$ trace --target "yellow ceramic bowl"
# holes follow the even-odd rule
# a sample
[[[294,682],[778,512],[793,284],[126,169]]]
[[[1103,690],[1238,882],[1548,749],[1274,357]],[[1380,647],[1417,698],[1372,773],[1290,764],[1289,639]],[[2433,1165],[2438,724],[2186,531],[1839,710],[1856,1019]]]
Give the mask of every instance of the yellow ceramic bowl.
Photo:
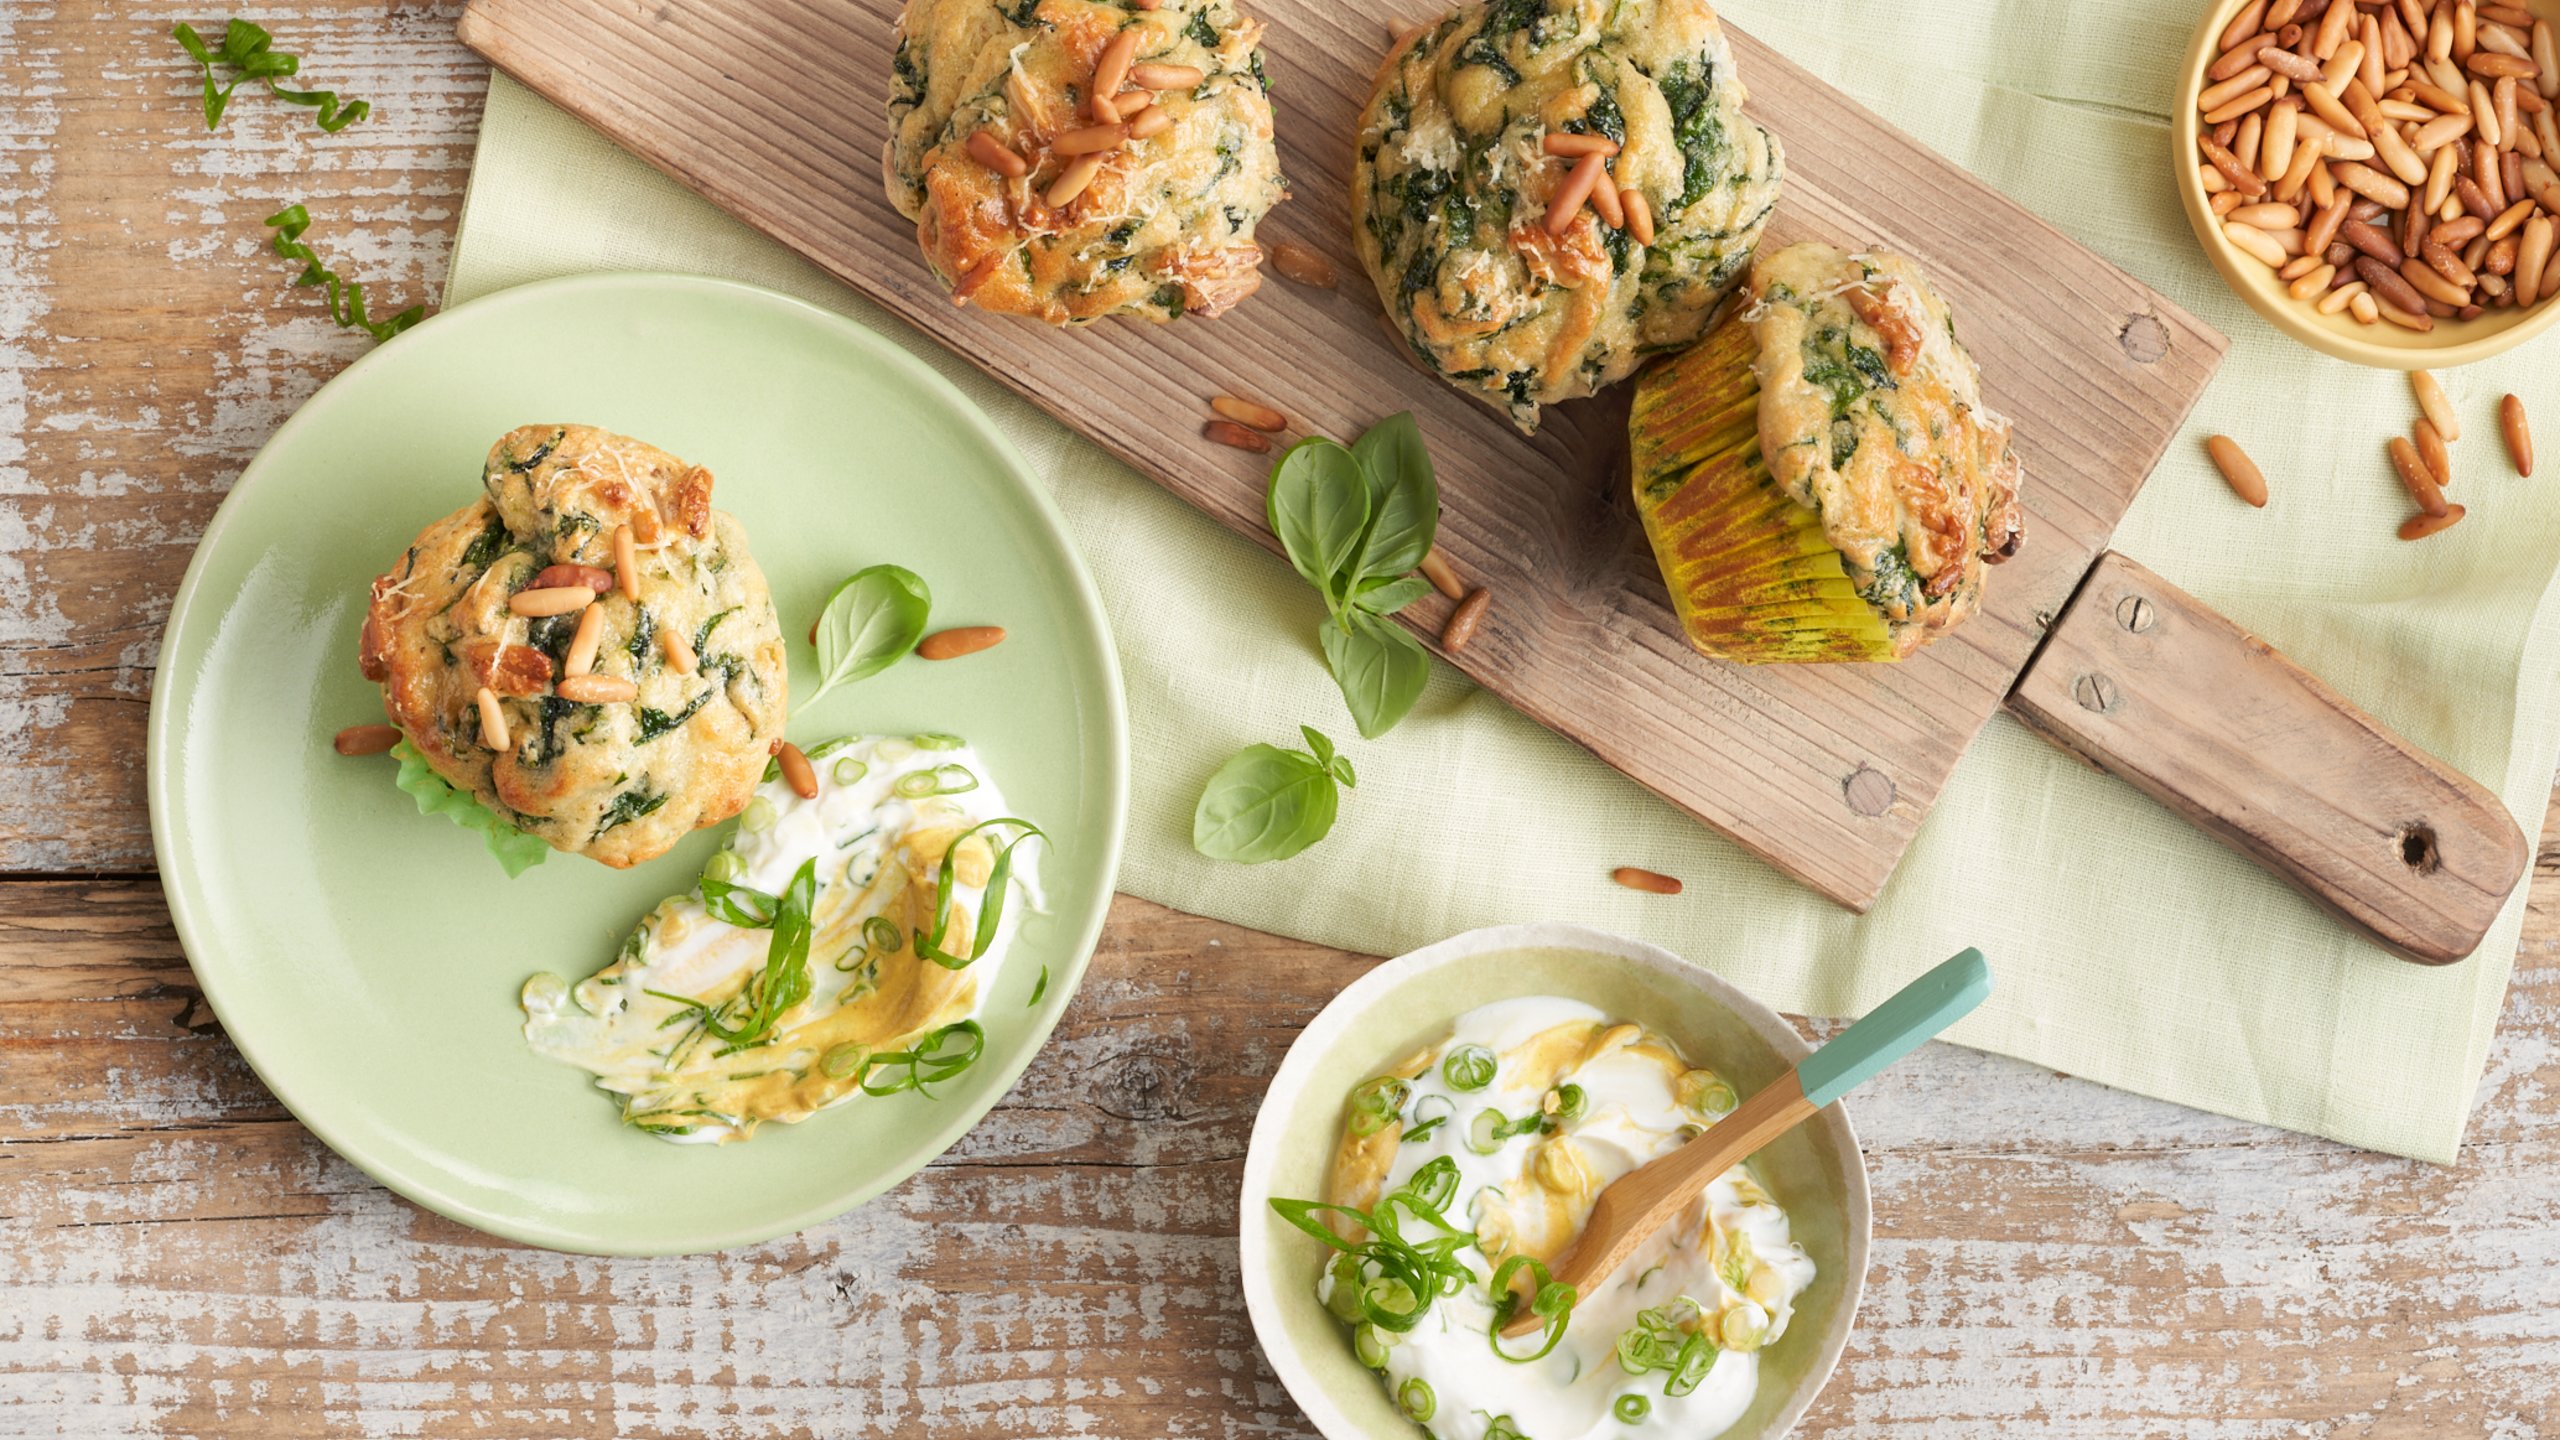
[[[2450,368],[2492,357],[2549,331],[2560,319],[2560,302],[2546,300],[2526,310],[2493,310],[2472,321],[2440,320],[2433,331],[2419,334],[2384,321],[2367,327],[2345,312],[2324,317],[2309,303],[2292,299],[2274,271],[2231,244],[2213,213],[2197,167],[2203,162],[2197,144],[2202,125],[2197,103],[2207,69],[2221,53],[2220,33],[2250,0],[2217,0],[2199,26],[2179,76],[2172,131],[2173,163],[2184,208],[2201,245],[2230,287],[2280,331],[2323,353],[2361,365],[2392,369]],[[2560,24],[2560,0],[2508,0],[2536,14]]]

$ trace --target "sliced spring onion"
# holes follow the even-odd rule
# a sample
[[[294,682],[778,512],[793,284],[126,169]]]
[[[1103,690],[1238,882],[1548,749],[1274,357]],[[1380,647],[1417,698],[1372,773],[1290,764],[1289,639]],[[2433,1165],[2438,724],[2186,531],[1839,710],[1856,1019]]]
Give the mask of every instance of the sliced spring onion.
[[[772,927],[780,905],[779,897],[714,877],[708,865],[698,885],[706,909],[714,919],[740,929],[762,929]]]
[[[1335,1255],[1329,1267],[1331,1280],[1326,1299],[1327,1310],[1338,1320],[1346,1324],[1358,1324],[1361,1320],[1360,1298],[1362,1286],[1361,1257],[1353,1252]]]
[[[1529,1255],[1515,1254],[1496,1267],[1490,1288],[1497,1298],[1494,1317],[1487,1332],[1490,1346],[1498,1357],[1515,1364],[1534,1362],[1551,1353],[1566,1332],[1577,1297],[1574,1287],[1554,1281],[1544,1263]],[[1529,1305],[1530,1312],[1544,1322],[1542,1346],[1531,1354],[1514,1356],[1502,1348],[1502,1331],[1519,1308],[1520,1295],[1511,1288],[1512,1278],[1525,1268],[1531,1272],[1536,1282]]]
[[[1487,1427],[1484,1440],[1530,1440],[1525,1434],[1518,1429],[1511,1416],[1505,1414],[1494,1418]]]
[[[1579,1084],[1566,1083],[1549,1092],[1553,1105],[1546,1110],[1557,1123],[1569,1123],[1581,1118],[1588,1108],[1587,1094]]]
[[[757,795],[747,806],[741,816],[740,825],[743,832],[756,833],[770,828],[777,820],[777,809],[769,798]]]
[[[720,1019],[720,1010],[692,1002],[706,1031],[734,1050],[761,1043],[771,1034],[783,1014],[809,996],[811,981],[807,963],[816,885],[814,860],[803,862],[780,898],[708,881],[704,883],[706,905],[716,915],[738,895],[751,895],[772,905],[762,927],[771,929],[765,969],[750,979],[743,995],[748,1004],[741,1023],[733,1026]],[[715,899],[712,893],[715,886],[724,893]]]
[[[1410,1085],[1402,1079],[1390,1076],[1379,1076],[1365,1082],[1350,1095],[1347,1124],[1353,1136],[1364,1138],[1377,1134],[1399,1119],[1410,1092]]]
[[[909,737],[912,744],[921,750],[946,751],[962,748],[966,742],[961,737],[947,733],[927,732]]]
[[[1405,1143],[1419,1142],[1453,1117],[1456,1111],[1455,1103],[1446,1095],[1431,1093],[1423,1096],[1414,1103],[1401,1139]]]
[[[1619,1396],[1613,1404],[1613,1413],[1620,1422],[1631,1425],[1640,1423],[1650,1414],[1651,1402],[1641,1394],[1629,1393]]]
[[[1490,1050],[1480,1045],[1466,1044],[1453,1049],[1442,1061],[1442,1072],[1451,1088],[1463,1092],[1472,1092],[1484,1089],[1494,1079],[1497,1068],[1496,1058]]]
[[[814,762],[834,753],[852,743],[856,737],[848,735],[840,735],[807,748],[804,752],[804,757]]]
[[[863,1064],[859,1083],[866,1095],[883,1096],[911,1090],[930,1097],[929,1085],[942,1083],[962,1073],[978,1060],[985,1049],[985,1032],[975,1021],[963,1021],[934,1030],[908,1050],[872,1055]],[[886,1080],[874,1079],[885,1072]]]
[[[846,1042],[830,1048],[821,1058],[819,1065],[822,1074],[831,1079],[841,1079],[858,1072],[868,1055],[867,1048],[855,1042]]]
[[[1365,1366],[1374,1370],[1382,1370],[1386,1365],[1390,1344],[1389,1333],[1376,1325],[1364,1321],[1354,1331],[1353,1344],[1356,1358]]]
[[[904,946],[905,936],[898,924],[884,915],[874,915],[864,921],[862,932],[865,943],[871,950],[883,956],[898,953]]]
[[[837,786],[849,786],[858,782],[867,774],[868,766],[862,761],[849,757],[845,757],[834,762],[831,768],[831,778]]]
[[[1418,1424],[1428,1422],[1436,1412],[1436,1396],[1431,1386],[1419,1377],[1407,1379],[1397,1392],[1398,1407],[1408,1419]]]
[[[745,874],[746,866],[742,857],[734,851],[724,849],[713,856],[706,864],[703,873],[705,879],[732,884]]]
[[[1691,1112],[1713,1118],[1729,1112],[1739,1103],[1732,1087],[1709,1069],[1693,1069],[1684,1073],[1675,1085],[1675,1094],[1679,1103]]]
[[[973,772],[960,765],[941,765],[925,770],[914,771],[899,777],[892,785],[892,792],[901,798],[918,799],[964,793],[977,789],[980,782]]]
[[[1027,839],[1048,839],[1037,826],[1016,817],[1000,817],[979,823],[952,840],[943,855],[938,869],[933,924],[929,935],[919,930],[915,938],[916,954],[948,969],[959,970],[987,951],[997,938],[1005,905],[1015,849]],[[999,826],[1018,827],[1015,837],[994,849],[994,860],[984,889],[982,911],[976,933],[964,954],[947,950],[959,851],[970,837]]]
[[[1507,1120],[1499,1111],[1488,1107],[1477,1112],[1470,1122],[1466,1137],[1467,1146],[1474,1154],[1491,1155],[1500,1148],[1507,1134]]]
[[[1451,1225],[1441,1207],[1455,1189],[1455,1162],[1441,1156],[1369,1211],[1323,1202],[1274,1198],[1268,1202],[1276,1213],[1298,1229],[1355,1262],[1353,1267],[1337,1272],[1337,1284],[1354,1292],[1358,1317],[1383,1330],[1400,1333],[1415,1328],[1437,1300],[1458,1293],[1478,1278],[1461,1256],[1477,1244],[1474,1234]],[[1336,1233],[1325,1221],[1327,1215],[1339,1215],[1357,1225],[1369,1238],[1355,1242]],[[1429,1232],[1425,1238],[1407,1238],[1405,1227],[1418,1224]]]

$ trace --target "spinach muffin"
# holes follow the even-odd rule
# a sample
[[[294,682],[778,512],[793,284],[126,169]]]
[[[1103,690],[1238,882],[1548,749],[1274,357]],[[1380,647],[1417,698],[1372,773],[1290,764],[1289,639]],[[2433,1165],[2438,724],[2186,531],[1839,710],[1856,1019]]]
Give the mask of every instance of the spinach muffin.
[[[1257,224],[1288,193],[1273,143],[1273,115],[1257,45],[1263,27],[1225,0],[1167,0],[1150,11],[1107,0],[907,0],[897,33],[889,107],[887,193],[900,212],[915,221],[925,258],[957,302],[1070,326],[1118,314],[1160,321],[1224,313],[1260,286]]]
[[[513,825],[557,848],[621,869],[661,854],[691,831],[737,815],[759,782],[787,715],[787,658],[772,600],[737,520],[711,508],[712,474],[646,444],[584,425],[532,425],[508,432],[487,455],[483,497],[429,526],[373,588],[360,642],[361,673],[381,685],[386,713],[436,773]],[[629,698],[585,702],[561,696],[575,636],[588,610],[602,616],[590,674]],[[519,591],[605,585],[580,611],[531,617],[515,612]],[[617,530],[632,530],[636,601],[615,584]],[[489,733],[478,695],[491,691],[506,735]]]
[[[1632,373],[1646,355],[1692,344],[1746,262],[1779,196],[1784,161],[1776,139],[1740,113],[1746,94],[1715,12],[1701,0],[1477,0],[1393,47],[1362,116],[1353,184],[1354,240],[1397,333],[1433,372],[1506,411],[1523,432],[1535,430],[1542,405],[1588,395]],[[1595,185],[1575,177],[1580,155],[1601,151]]]
[[[1656,367],[1640,379],[1631,425],[1635,499],[1685,630],[1702,650],[1741,661],[1897,660],[1960,624],[1980,608],[1987,567],[2013,556],[2022,540],[2021,469],[2006,420],[1983,403],[1977,367],[1958,339],[1950,310],[1908,259],[1878,250],[1857,254],[1810,242],[1762,255],[1750,268],[1748,305],[1691,352]]]

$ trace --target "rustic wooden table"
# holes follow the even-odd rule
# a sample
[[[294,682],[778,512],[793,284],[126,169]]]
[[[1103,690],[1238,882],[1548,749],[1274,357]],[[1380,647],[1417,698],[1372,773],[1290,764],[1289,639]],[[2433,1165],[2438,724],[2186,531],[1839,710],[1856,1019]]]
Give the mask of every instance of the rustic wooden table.
[[[1069,1020],[1008,1102],[943,1160],[870,1206],[802,1235],[725,1256],[619,1262],[530,1251],[470,1232],[390,1197],[303,1132],[247,1070],[196,993],[151,872],[140,744],[158,629],[191,547],[230,480],[278,422],[366,343],[334,328],[263,244],[262,217],[308,200],[317,245],[394,306],[430,296],[444,268],[486,72],[452,40],[452,7],[409,0],[302,0],[265,17],[322,80],[376,101],[376,116],[336,138],[245,94],[218,137],[194,120],[193,84],[157,6],[0,3],[0,873],[0,1436],[415,1436],[1304,1435],[1308,1429],[1262,1363],[1240,1305],[1232,1238],[1237,1172],[1256,1098],[1297,1026],[1369,961],[1122,900]],[[2450,1170],[2383,1158],[2130,1097],[2002,1059],[1934,1045],[1855,1102],[1876,1188],[1876,1240],[1863,1326],[1805,1434],[1835,1436],[2527,1437],[2560,1427],[2560,871],[2546,853],[2513,989],[2461,1163]]]

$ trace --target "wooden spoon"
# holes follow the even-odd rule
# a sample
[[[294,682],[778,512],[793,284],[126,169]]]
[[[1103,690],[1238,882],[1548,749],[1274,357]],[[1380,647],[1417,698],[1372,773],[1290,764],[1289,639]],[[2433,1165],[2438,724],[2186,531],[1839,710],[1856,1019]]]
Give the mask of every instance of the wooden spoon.
[[[1705,1191],[1714,1179],[1974,1009],[1990,993],[1990,972],[1979,949],[1967,949],[1924,974],[1791,1070],[1742,1102],[1734,1111],[1677,1149],[1623,1176],[1601,1193],[1581,1234],[1553,1266],[1552,1278],[1583,1296],[1594,1292],[1638,1247]],[[1515,1337],[1539,1329],[1545,1321],[1523,1305],[1501,1333]]]

